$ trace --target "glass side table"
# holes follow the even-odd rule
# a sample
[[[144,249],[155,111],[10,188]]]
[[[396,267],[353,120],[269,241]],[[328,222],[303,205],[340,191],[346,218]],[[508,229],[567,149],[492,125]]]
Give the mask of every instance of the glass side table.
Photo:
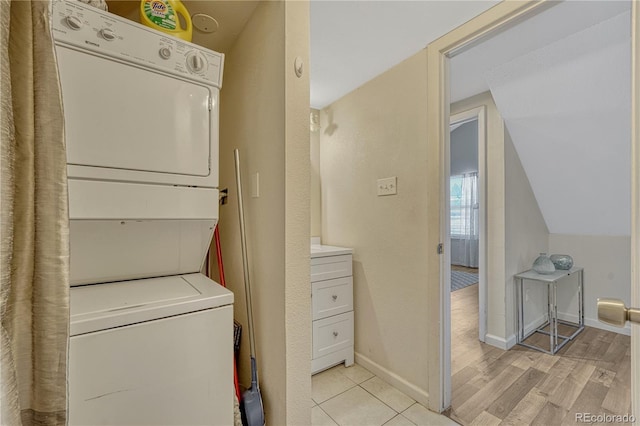
[[[515,275],[516,291],[516,319],[517,323],[516,332],[516,340],[517,344],[544,352],[553,355],[567,343],[577,336],[584,328],[583,267],[574,267],[569,270],[558,270],[551,274],[545,275],[529,270]],[[547,284],[548,307],[547,322],[525,335],[524,312],[524,280],[529,280]],[[558,319],[557,310],[557,281],[574,274],[578,274],[578,284],[576,288],[578,299],[578,323]],[[540,333],[549,336],[550,350],[528,343],[523,342],[534,333]],[[567,336],[558,334],[558,324],[563,324],[577,329],[571,335]],[[544,330],[548,325],[549,331]]]

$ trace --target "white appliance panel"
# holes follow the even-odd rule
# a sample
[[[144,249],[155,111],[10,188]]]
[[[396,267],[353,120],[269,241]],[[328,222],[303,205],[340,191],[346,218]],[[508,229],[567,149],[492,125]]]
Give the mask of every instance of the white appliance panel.
[[[221,87],[223,74],[224,54],[210,50],[132,21],[75,0],[64,1],[55,0],[53,4],[52,23],[54,36],[56,43],[72,46],[80,50],[93,52],[127,62],[136,64],[203,83],[208,86]],[[194,67],[194,58],[198,58],[198,68]],[[110,35],[105,39],[105,31]]]
[[[57,51],[65,113],[68,164],[131,170],[201,176],[209,176],[211,131],[218,131],[211,128],[209,104],[211,97],[210,89],[205,86],[173,77],[58,46]]]
[[[202,267],[217,220],[70,220],[70,277],[71,285],[75,285],[127,280],[199,272]]]
[[[233,293],[200,273],[89,285],[72,287],[70,291],[71,306],[70,313],[71,320],[70,333],[74,336],[134,324],[232,304],[234,299]]]
[[[233,310],[231,305],[214,309],[92,333],[71,337],[69,357],[69,425],[233,425]]]
[[[115,220],[130,219],[181,219],[185,220],[200,219],[218,219],[218,189],[176,186],[141,184],[75,179],[68,179],[70,219],[111,219]]]

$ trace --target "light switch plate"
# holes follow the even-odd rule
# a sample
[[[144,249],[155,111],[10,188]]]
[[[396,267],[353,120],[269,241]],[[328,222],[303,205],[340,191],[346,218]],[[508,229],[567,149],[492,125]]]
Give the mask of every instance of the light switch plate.
[[[385,178],[377,180],[377,196],[393,195],[397,194],[397,177],[393,177]]]

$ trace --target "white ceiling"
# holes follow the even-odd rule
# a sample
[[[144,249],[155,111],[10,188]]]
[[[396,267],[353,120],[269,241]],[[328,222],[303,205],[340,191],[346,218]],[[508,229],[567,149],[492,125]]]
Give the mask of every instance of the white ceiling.
[[[323,108],[348,93],[422,49],[429,43],[496,4],[498,0],[446,1],[423,0],[419,1],[387,0],[383,1],[357,0],[328,1],[324,0],[311,0],[310,53],[311,107]]]
[[[502,33],[467,51],[452,58],[450,63],[451,81],[451,101],[455,102],[489,90],[485,75],[493,68],[516,58],[595,25],[630,9],[630,1],[607,0],[605,1],[564,1]]]

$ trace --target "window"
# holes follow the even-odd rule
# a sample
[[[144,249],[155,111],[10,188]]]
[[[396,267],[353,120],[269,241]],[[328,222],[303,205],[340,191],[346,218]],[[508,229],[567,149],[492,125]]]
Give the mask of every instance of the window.
[[[463,178],[462,174],[457,176],[451,176],[450,181],[450,212],[451,216],[450,233],[453,236],[462,234],[462,222],[461,218],[462,212],[462,184]]]
[[[450,176],[450,235],[457,237],[477,237],[478,233],[478,228],[477,179],[477,173],[470,173],[463,175]]]

